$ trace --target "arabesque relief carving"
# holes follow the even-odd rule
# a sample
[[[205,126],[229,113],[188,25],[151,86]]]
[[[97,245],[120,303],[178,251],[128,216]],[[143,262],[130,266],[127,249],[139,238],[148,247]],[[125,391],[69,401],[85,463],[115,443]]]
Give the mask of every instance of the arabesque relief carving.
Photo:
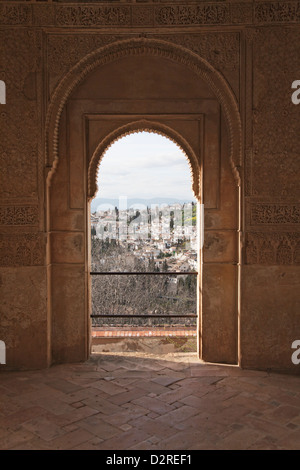
[[[116,26],[114,25],[122,26],[131,24],[131,11],[129,6],[99,6],[96,5],[92,6],[59,6],[56,10],[56,26],[98,26],[102,25],[109,26]]]
[[[178,5],[174,6],[161,6],[155,8],[155,21],[157,25],[179,25],[212,24],[225,24],[231,21],[230,9],[230,5],[226,4],[212,4],[208,5],[196,5],[182,6]]]
[[[234,91],[237,99],[239,99],[240,61],[240,33],[236,32],[202,32],[204,33],[182,34],[172,34],[164,35],[154,34],[149,36],[183,46],[205,59],[225,77]],[[48,34],[48,68],[52,75],[55,75],[55,83],[74,65],[88,54],[105,45],[118,40],[127,39],[128,35],[119,36],[104,34],[82,34],[79,36],[73,32],[66,35],[53,34]]]
[[[300,219],[300,204],[282,204],[260,203],[252,203],[251,208],[250,217],[251,225],[270,224],[298,224]]]
[[[2,267],[25,266],[38,266],[43,265],[45,253],[45,241],[43,233],[30,233],[14,234],[8,233],[10,234],[0,234],[0,264]]]
[[[5,70],[1,76],[5,79],[7,94],[6,105],[1,108],[0,145],[0,160],[2,171],[2,179],[0,187],[0,195],[5,198],[14,197],[38,197],[38,181],[41,177],[41,157],[39,145],[42,131],[40,127],[41,117],[41,108],[40,103],[41,99],[38,95],[38,74],[41,69],[41,35],[39,31],[16,29],[0,31],[0,40],[2,53],[0,69]]]
[[[118,36],[111,34],[83,34],[79,35],[75,33],[69,33],[68,35],[48,34],[47,54],[48,69],[51,74],[51,85],[57,84],[60,78],[66,73],[80,60],[88,54],[95,50],[108,44],[123,38],[123,36]]]
[[[298,75],[298,64],[295,59],[299,54],[300,31],[284,27],[258,28],[253,40],[253,150],[251,172],[252,195],[272,197],[276,200],[281,197],[288,198],[292,195],[296,199],[300,197],[299,179],[298,172],[300,161],[299,151],[300,143],[300,130],[299,109],[291,102],[291,84]],[[276,80],[274,80],[274,70],[276,70]],[[264,48],[260,48],[260,44],[264,44]]]
[[[207,60],[209,63],[225,77],[232,88],[235,94],[236,99],[239,100],[240,86],[240,32],[202,32],[204,33],[184,34],[169,34],[159,36],[163,39],[179,45],[183,46]]]
[[[104,4],[73,4],[67,3],[63,5],[49,2],[27,4],[0,5],[0,23],[8,25],[38,25],[94,27],[109,26],[158,26],[162,27],[179,26],[242,24],[251,24],[255,23],[264,24],[291,22],[300,22],[299,1],[261,2],[208,2],[203,0],[197,4],[187,2],[175,4],[171,2],[162,4],[152,3],[146,6],[137,4],[118,5],[114,2]]]
[[[0,225],[22,225],[20,226],[29,225],[38,225],[38,206],[22,205],[16,206],[0,206]]]
[[[249,232],[246,234],[245,253],[245,264],[277,265],[293,265],[300,264],[300,233],[298,232],[269,233],[257,232]]]
[[[269,2],[257,3],[254,7],[254,18],[256,22],[261,23],[283,22],[300,21],[300,1],[282,1],[280,2]]]
[[[28,5],[0,5],[0,24],[9,25],[28,25],[28,26],[32,24],[32,6]]]

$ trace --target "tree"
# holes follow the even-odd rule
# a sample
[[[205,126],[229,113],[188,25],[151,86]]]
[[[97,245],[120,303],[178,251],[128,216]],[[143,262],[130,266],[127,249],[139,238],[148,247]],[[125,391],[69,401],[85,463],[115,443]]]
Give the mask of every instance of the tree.
[[[92,238],[95,238],[96,234],[96,230],[94,226],[92,226],[91,229],[91,234]]]
[[[168,272],[168,264],[166,260],[166,258],[163,263],[163,267],[162,272]]]

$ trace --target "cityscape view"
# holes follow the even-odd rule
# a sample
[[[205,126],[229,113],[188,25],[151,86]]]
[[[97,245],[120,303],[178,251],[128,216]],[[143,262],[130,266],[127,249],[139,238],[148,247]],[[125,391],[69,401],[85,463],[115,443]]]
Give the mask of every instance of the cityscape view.
[[[162,190],[161,197],[155,190],[146,192],[145,184],[142,192],[137,182],[135,192],[129,193],[129,197],[112,195],[108,192],[101,195],[101,182],[109,179],[110,172],[105,176],[99,170],[99,193],[91,205],[91,261],[92,283],[92,318],[94,327],[165,327],[176,326],[196,328],[197,268],[197,254],[198,248],[197,225],[197,216],[198,206],[191,192],[180,197],[172,196],[172,191],[176,193],[176,184],[171,185],[172,168],[170,164],[171,158],[169,153],[168,159],[169,173],[167,193]],[[178,148],[166,138],[152,134],[155,142],[158,138],[171,144],[172,150],[176,147],[174,176],[179,177],[175,170],[178,163]],[[190,187],[190,177],[186,157],[179,151],[182,162],[186,168],[184,186]],[[155,177],[156,182],[165,169],[160,166]],[[140,175],[147,165],[139,160]],[[119,194],[127,188],[118,186]],[[115,165],[111,174],[115,180]],[[122,172],[122,163],[118,167]],[[133,136],[140,138],[140,133]]]

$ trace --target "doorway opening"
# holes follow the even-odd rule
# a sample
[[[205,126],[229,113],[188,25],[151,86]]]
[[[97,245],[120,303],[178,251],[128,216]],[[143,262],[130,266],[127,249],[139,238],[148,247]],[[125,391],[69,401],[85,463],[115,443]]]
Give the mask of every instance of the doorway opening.
[[[92,352],[105,352],[140,351],[158,354],[170,352],[196,352],[199,309],[198,288],[199,256],[199,204],[192,189],[192,181],[187,156],[179,146],[167,136],[155,132],[137,131],[122,136],[111,144],[101,156],[97,182],[98,190],[90,204],[90,267],[92,344]]]
[[[241,304],[243,219],[241,203],[243,166],[242,129],[238,103],[224,76],[205,60],[186,49],[167,41],[145,38],[133,38],[109,44],[94,51],[78,62],[57,85],[51,97],[45,123],[45,158],[47,219],[47,288],[50,293],[47,303],[47,324],[44,357],[50,363],[75,362],[87,359],[91,351],[90,246],[90,218],[88,201],[95,197],[97,167],[105,150],[121,137],[134,131],[149,130],[163,134],[179,144],[187,156],[193,176],[193,190],[199,202],[205,204],[205,246],[198,252],[201,256],[198,279],[198,313],[200,318],[198,332],[199,358],[208,362],[235,364],[242,361],[240,336],[247,333],[241,331]],[[41,250],[45,242],[41,239]]]

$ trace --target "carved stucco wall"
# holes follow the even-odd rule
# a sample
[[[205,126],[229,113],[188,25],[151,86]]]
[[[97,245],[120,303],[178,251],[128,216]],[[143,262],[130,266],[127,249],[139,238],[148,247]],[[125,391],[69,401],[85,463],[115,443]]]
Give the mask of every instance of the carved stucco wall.
[[[0,148],[1,172],[0,239],[1,287],[3,292],[0,321],[0,336],[14,352],[10,365],[40,367],[50,362],[48,339],[49,323],[47,311],[46,214],[45,205],[44,144],[45,122],[48,105],[59,82],[72,67],[87,55],[103,46],[118,41],[142,36],[181,45],[208,61],[227,81],[239,104],[244,134],[244,167],[242,212],[243,244],[242,260],[241,327],[242,364],[246,366],[291,368],[289,346],[299,328],[298,278],[295,271],[300,263],[299,201],[300,135],[299,118],[300,108],[291,103],[291,83],[299,77],[300,1],[224,1],[215,2],[146,2],[142,4],[118,2],[109,3],[76,1],[30,2],[0,2],[0,78],[7,84],[7,105],[1,105]],[[41,348],[39,358],[21,353],[31,331],[37,331],[32,340],[33,349]],[[274,350],[280,337],[280,353],[271,355],[270,350]],[[254,346],[253,332],[259,337],[260,350]]]

